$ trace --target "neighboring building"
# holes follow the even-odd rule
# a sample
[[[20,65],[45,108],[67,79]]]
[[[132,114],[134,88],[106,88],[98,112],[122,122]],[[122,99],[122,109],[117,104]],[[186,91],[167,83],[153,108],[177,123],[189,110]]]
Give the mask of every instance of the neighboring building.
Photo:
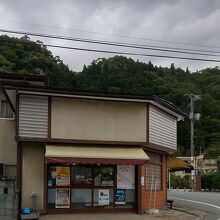
[[[217,170],[217,164],[218,156],[210,156],[206,154],[202,154],[197,156],[196,156],[194,161],[193,168],[198,172],[216,172]],[[180,159],[190,164],[191,162],[191,157],[177,157]]]
[[[197,170],[201,172],[216,172],[217,170],[217,160],[220,158],[217,156],[209,156],[205,154],[202,154],[196,157]]]
[[[196,166],[196,156],[195,159],[194,158],[193,162],[192,164],[191,157],[189,156],[179,156],[181,157],[177,157],[177,158],[182,160],[188,164],[190,164],[193,168],[194,170]]]
[[[185,161],[185,162],[190,164],[194,167],[195,167],[195,163],[193,164],[192,165],[191,158],[190,156],[180,156],[182,157],[177,157],[177,158],[182,160]]]
[[[153,199],[149,205],[151,194],[156,189],[155,202],[156,208],[166,207],[167,196],[166,175],[167,171],[166,162],[167,154],[176,151],[177,143],[177,122],[183,119],[185,115],[181,110],[172,104],[155,96],[147,97],[143,95],[113,94],[106,94],[95,92],[72,91],[27,85],[8,85],[2,85],[2,91],[15,112],[15,120],[10,120],[12,128],[0,137],[4,139],[9,134],[8,138],[12,142],[7,145],[0,146],[0,150],[6,155],[6,148],[13,148],[8,155],[8,165],[16,165],[16,147],[14,136],[16,137],[17,147],[17,182],[18,188],[21,192],[21,208],[32,206],[31,194],[36,191],[37,197],[37,209],[44,213],[60,213],[122,211],[134,211],[141,213],[153,206]],[[3,155],[0,162],[7,163]]]
[[[16,170],[17,148],[17,144],[15,140],[15,117],[14,113],[11,108],[3,93],[0,92],[0,162],[1,170],[0,175],[6,175],[10,177],[15,177],[16,175]]]
[[[0,74],[0,171],[0,175],[14,178],[16,175],[17,148],[17,144],[15,139],[16,129],[15,115],[16,105],[16,100],[15,102],[16,97],[13,96],[14,92],[9,92],[6,94],[4,90],[1,89],[3,85],[7,84],[13,86],[13,85],[28,86],[32,85],[39,86],[47,86],[47,78],[43,76],[29,76],[23,75],[25,76],[14,74]],[[9,96],[13,101],[8,103]]]

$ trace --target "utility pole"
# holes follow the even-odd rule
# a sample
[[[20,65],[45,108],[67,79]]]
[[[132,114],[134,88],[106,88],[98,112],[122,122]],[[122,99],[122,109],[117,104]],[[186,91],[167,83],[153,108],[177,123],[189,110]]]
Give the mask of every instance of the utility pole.
[[[191,142],[190,140],[191,146],[190,145],[191,149],[190,147],[191,150],[191,164],[194,165],[194,105],[193,94],[191,94],[189,95],[190,99],[190,113],[191,129],[191,140],[190,138]]]
[[[195,179],[196,171],[196,164],[194,152],[194,122],[195,120],[199,120],[201,115],[198,113],[195,114],[194,111],[194,101],[200,100],[201,98],[201,96],[190,93],[191,94],[186,94],[190,99],[190,112],[189,116],[191,124],[190,138],[190,142],[191,160],[191,165],[192,165],[194,169],[191,172],[191,179],[192,183],[191,186],[193,192],[194,190]]]

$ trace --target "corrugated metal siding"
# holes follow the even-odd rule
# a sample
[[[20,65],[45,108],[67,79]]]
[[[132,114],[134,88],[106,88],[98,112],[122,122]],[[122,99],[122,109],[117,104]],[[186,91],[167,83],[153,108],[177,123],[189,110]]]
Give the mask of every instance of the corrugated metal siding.
[[[149,114],[149,142],[155,144],[171,148],[176,148],[177,146],[177,122],[176,118],[151,105],[150,107]]]
[[[25,137],[46,138],[48,137],[48,97],[38,96],[21,95],[19,99],[19,136]]]

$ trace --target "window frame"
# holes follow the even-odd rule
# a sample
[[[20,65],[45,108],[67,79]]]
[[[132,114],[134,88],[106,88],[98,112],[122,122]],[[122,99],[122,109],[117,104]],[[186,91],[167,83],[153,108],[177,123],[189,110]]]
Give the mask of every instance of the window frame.
[[[11,107],[8,101],[4,99],[0,99],[0,120],[15,120],[15,115],[11,108]],[[2,106],[2,102],[6,102],[9,107],[11,112],[12,112],[12,117],[8,118],[10,117],[2,117],[1,106]]]

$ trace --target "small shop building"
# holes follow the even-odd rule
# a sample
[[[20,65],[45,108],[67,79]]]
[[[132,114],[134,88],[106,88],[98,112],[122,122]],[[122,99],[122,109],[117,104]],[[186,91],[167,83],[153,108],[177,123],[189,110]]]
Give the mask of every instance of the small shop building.
[[[36,208],[44,214],[57,213],[104,212],[135,212],[141,214],[153,206],[153,198],[155,198],[155,208],[162,208],[166,206],[167,196],[167,155],[175,151],[177,146],[177,122],[183,119],[185,115],[180,109],[169,102],[155,96],[147,97],[143,95],[117,94],[106,94],[95,92],[73,91],[49,88],[41,86],[20,86],[4,85],[3,89],[8,101],[15,111],[15,121],[17,149],[17,185],[20,192],[20,209],[27,207],[32,207],[31,193],[36,193]]]

